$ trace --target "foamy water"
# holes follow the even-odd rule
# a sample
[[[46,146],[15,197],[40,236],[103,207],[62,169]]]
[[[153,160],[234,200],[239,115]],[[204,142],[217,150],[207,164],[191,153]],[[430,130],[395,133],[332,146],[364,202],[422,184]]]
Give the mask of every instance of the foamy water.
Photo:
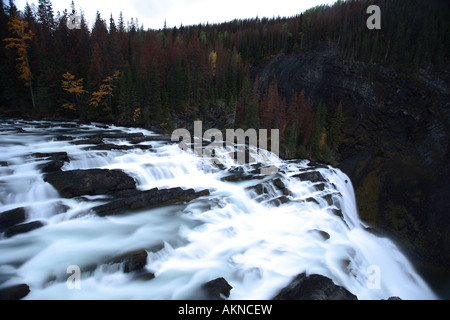
[[[110,126],[106,130],[90,124],[68,129],[62,122],[45,129],[44,122],[5,122],[0,125],[0,161],[7,161],[9,165],[0,167],[0,212],[26,207],[28,221],[40,220],[46,225],[31,232],[0,240],[0,287],[21,283],[29,284],[31,292],[24,299],[191,299],[202,284],[222,276],[232,285],[230,300],[271,299],[299,273],[324,275],[362,299],[386,299],[394,295],[406,299],[438,299],[391,240],[374,235],[366,230],[358,216],[353,188],[349,178],[337,168],[317,169],[327,181],[323,191],[318,191],[311,182],[303,182],[292,177],[307,168],[308,161],[287,162],[277,159],[278,175],[290,192],[287,203],[275,205],[269,201],[283,195],[272,183],[273,177],[237,182],[225,182],[220,179],[228,174],[191,153],[182,151],[177,145],[150,141],[154,151],[88,151],[67,141],[56,141],[58,135],[78,136],[110,132],[141,132],[149,136],[155,134],[145,130]],[[177,187],[210,190],[210,195],[190,202],[103,218],[96,216],[90,209],[106,202],[102,196],[62,199],[56,190],[43,180],[44,175],[38,168],[47,161],[30,157],[33,152],[49,153],[67,151],[70,160],[61,170],[92,169],[121,169],[134,178],[140,190]],[[149,253],[145,269],[156,274],[153,280],[136,279],[116,266],[103,264],[114,257],[144,248]],[[69,289],[67,268],[73,265],[79,266],[81,271],[80,289]],[[264,202],[254,191],[247,188],[264,182],[269,191]],[[321,197],[331,193],[335,202],[331,205]],[[332,209],[342,209],[343,219],[333,213]],[[116,144],[129,144],[125,139],[109,141]],[[163,244],[164,249],[154,252],[150,249]],[[16,132],[19,126],[27,132]],[[317,201],[306,201],[310,197]],[[253,169],[244,165],[245,170]]]

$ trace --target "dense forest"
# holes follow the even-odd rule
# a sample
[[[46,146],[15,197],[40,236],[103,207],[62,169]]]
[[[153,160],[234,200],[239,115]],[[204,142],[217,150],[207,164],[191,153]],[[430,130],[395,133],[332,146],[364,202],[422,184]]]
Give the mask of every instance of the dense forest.
[[[0,112],[4,115],[15,116],[56,117],[85,120],[107,121],[153,127],[169,132],[176,128],[179,119],[194,120],[203,118],[219,110],[229,127],[279,129],[283,151],[286,156],[305,156],[330,163],[339,144],[341,128],[345,125],[345,104],[328,106],[321,102],[313,103],[305,90],[284,95],[278,88],[276,78],[271,79],[270,85],[262,90],[253,69],[279,54],[292,55],[308,50],[322,43],[333,43],[339,47],[343,57],[348,61],[358,60],[366,63],[371,72],[382,66],[404,71],[421,69],[438,70],[449,63],[450,33],[448,10],[441,9],[449,4],[439,0],[364,0],[338,1],[332,6],[319,6],[290,17],[256,18],[222,23],[147,30],[122,16],[105,18],[98,13],[95,23],[90,27],[81,13],[80,28],[70,29],[67,23],[72,11],[54,12],[51,0],[39,0],[37,6],[28,5],[20,11],[11,0],[7,3],[0,2]],[[368,32],[366,25],[367,9],[372,3],[382,8],[381,29]]]

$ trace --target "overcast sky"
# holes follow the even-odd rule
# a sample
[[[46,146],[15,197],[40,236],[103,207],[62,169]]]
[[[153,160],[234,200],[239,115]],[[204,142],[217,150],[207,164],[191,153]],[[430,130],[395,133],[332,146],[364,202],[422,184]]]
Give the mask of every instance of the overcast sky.
[[[102,18],[108,21],[111,13],[116,22],[122,10],[125,21],[131,20],[131,18],[138,19],[139,26],[143,24],[144,28],[161,29],[164,25],[164,21],[167,20],[167,27],[171,27],[183,25],[194,25],[202,23],[217,23],[230,21],[236,18],[272,17],[283,16],[293,16],[317,5],[334,3],[335,0],[222,0],[134,0],[128,1],[120,0],[75,0],[76,10],[82,9],[88,22],[92,25],[97,11],[100,11]],[[54,13],[66,9],[70,11],[71,0],[52,0]],[[15,0],[16,5],[20,11],[25,7],[27,0]],[[30,6],[33,2],[37,6],[38,0],[28,0]]]

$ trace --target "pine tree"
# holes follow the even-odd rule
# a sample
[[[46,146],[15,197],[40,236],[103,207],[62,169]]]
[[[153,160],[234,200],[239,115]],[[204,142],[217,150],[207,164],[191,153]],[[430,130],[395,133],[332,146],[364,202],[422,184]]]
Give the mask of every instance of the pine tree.
[[[253,94],[251,85],[250,80],[248,76],[245,76],[243,86],[240,92],[238,102],[237,104],[235,128],[241,128],[245,130],[251,128],[256,129],[258,126],[257,109],[258,101],[253,98]]]
[[[9,0],[9,4],[7,8],[7,13],[10,18],[14,17],[18,12],[18,10],[13,0]]]
[[[50,0],[38,0],[38,20],[42,26],[41,30],[44,40],[48,46],[50,44],[57,25],[54,18],[54,14],[52,4]]]
[[[302,143],[306,145],[310,141],[312,133],[313,127],[314,118],[314,114],[312,110],[312,103],[310,99],[305,99],[305,90],[302,90],[299,97],[298,101],[299,105],[299,118],[301,139]]]
[[[326,131],[325,126],[327,115],[327,108],[325,104],[321,101],[318,106],[315,114],[313,123],[313,127],[311,135],[310,145],[313,157],[316,159],[321,159],[321,145],[323,147],[324,135],[326,139]]]
[[[339,146],[341,142],[342,136],[342,132],[341,132],[344,122],[343,107],[343,103],[341,102],[337,108],[333,117],[331,121],[329,133],[327,141],[327,143],[332,151],[336,151]]]
[[[150,86],[148,101],[148,114],[145,115],[147,121],[156,125],[160,125],[163,121],[163,115],[161,94],[159,77],[157,68],[154,65],[151,70],[149,82]]]

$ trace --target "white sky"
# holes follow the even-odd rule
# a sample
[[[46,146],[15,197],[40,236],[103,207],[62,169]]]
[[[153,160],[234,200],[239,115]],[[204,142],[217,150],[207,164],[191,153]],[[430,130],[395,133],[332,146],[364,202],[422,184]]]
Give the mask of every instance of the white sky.
[[[164,25],[164,21],[167,20],[167,27],[171,27],[183,25],[196,25],[202,23],[217,23],[230,21],[236,18],[274,17],[280,16],[285,17],[293,16],[317,5],[324,4],[332,4],[336,0],[226,0],[143,0],[75,0],[76,10],[82,9],[88,22],[92,25],[97,11],[100,11],[102,18],[108,21],[111,14],[117,23],[120,12],[122,11],[125,21],[131,20],[131,18],[138,19],[139,26],[143,24],[144,28],[161,29]],[[52,0],[54,13],[66,9],[70,12],[71,0]],[[15,0],[16,5],[20,11],[25,7],[27,0]],[[33,2],[37,6],[38,0],[28,0],[30,6]]]

